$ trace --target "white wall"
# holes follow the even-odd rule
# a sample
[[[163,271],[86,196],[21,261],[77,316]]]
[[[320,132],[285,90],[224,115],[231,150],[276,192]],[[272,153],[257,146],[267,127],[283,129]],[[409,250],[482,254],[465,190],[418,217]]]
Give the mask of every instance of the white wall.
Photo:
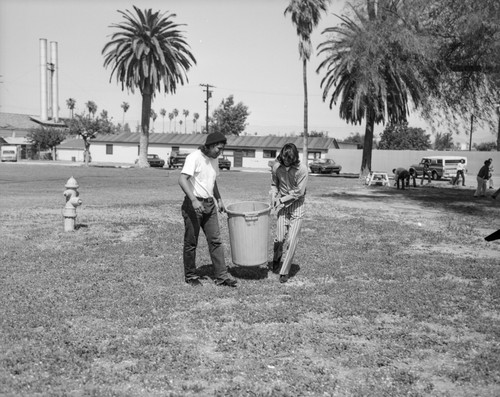
[[[116,163],[134,164],[138,157],[138,144],[129,144],[123,143],[117,144],[113,143],[113,155],[106,154],[106,143],[91,143],[90,150],[93,162]],[[167,162],[171,154],[172,150],[172,146],[164,146],[149,144],[148,149],[148,154],[156,154]],[[194,151],[196,147],[181,147],[179,151],[187,153]]]
[[[401,167],[407,168],[414,164],[418,163],[422,157],[429,156],[443,155],[452,156],[463,156],[467,157],[468,167],[467,165],[468,174],[475,175],[488,158],[492,158],[494,167],[500,175],[500,152],[459,151],[420,151],[398,150],[372,150],[372,171],[384,171],[390,174],[394,168]],[[360,172],[362,156],[362,150],[349,150],[333,149],[324,157],[333,159],[337,163],[342,165],[342,173],[353,173],[357,174]]]
[[[468,157],[468,175],[475,175],[483,164],[486,159],[492,158],[496,174],[500,175],[500,152],[454,151],[441,152],[437,151],[372,150],[372,170],[391,173],[393,168],[402,167],[408,167],[419,162],[422,157],[439,155],[464,156]],[[93,162],[114,163],[134,164],[138,156],[138,144],[113,144],[113,155],[106,155],[106,143],[92,143],[90,149]],[[361,168],[362,150],[348,149],[332,149],[320,157],[333,159],[343,167],[341,173],[349,173],[358,174]],[[255,157],[243,157],[242,166],[246,168],[252,168],[267,169],[269,161],[274,159],[263,157],[263,149],[255,149]],[[71,161],[74,156],[78,162],[83,161],[83,150],[69,149],[57,149],[57,159]],[[148,153],[155,154],[167,161],[172,151],[171,146],[149,144]],[[224,154],[231,162],[231,167],[234,167],[234,150],[225,150]],[[180,151],[186,153],[193,152],[198,146],[181,146]]]
[[[83,154],[83,150],[81,149],[57,149],[56,152],[56,160],[63,161],[71,161],[82,162],[84,161]]]

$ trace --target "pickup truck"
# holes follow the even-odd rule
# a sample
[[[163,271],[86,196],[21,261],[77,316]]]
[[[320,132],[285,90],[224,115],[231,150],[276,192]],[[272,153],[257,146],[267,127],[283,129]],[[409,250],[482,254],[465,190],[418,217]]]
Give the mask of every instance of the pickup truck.
[[[186,158],[189,153],[178,153],[175,155],[170,157],[169,168],[182,168],[184,164]],[[219,169],[225,169],[230,170],[231,166],[231,161],[226,157],[228,156],[218,157],[218,163]]]
[[[184,164],[186,158],[189,153],[175,153],[177,154],[170,156],[168,167],[171,168],[182,168]]]
[[[218,157],[218,165],[220,170],[225,169],[230,170],[231,166],[231,161],[226,157],[228,156]]]
[[[459,156],[429,156],[421,159],[419,164],[415,164],[410,166],[410,171],[412,168],[415,172],[415,176],[418,177],[423,175],[424,162],[427,161],[429,162],[429,171],[433,180],[438,180],[444,178],[450,179],[456,176],[456,171],[457,165],[462,159],[465,160],[465,164],[467,167],[467,158]]]

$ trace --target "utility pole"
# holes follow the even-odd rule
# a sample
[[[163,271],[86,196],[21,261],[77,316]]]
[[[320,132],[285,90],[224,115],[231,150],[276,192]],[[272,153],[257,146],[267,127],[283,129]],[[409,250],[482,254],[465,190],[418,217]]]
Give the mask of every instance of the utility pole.
[[[498,125],[497,142],[497,151],[500,151],[500,103],[497,103],[496,106],[496,108],[498,116]]]
[[[212,95],[212,91],[209,89],[215,87],[209,84],[200,84],[200,86],[205,87],[204,91],[206,92],[206,101],[205,99],[206,107],[206,132],[208,135],[209,131],[209,99],[210,99]]]
[[[473,128],[474,118],[474,114],[471,114],[471,123],[470,134],[470,138],[469,151],[471,151],[472,147],[472,142]]]

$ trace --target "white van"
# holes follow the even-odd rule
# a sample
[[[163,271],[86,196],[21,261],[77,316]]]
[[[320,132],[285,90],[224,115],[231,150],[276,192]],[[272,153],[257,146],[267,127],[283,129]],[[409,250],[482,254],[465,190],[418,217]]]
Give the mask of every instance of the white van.
[[[461,156],[426,156],[428,157],[423,157],[418,165],[413,165],[409,168],[412,169],[416,172],[417,177],[422,175],[422,171],[424,167],[424,162],[428,161],[429,165],[429,170],[434,180],[444,178],[448,178],[450,179],[456,176],[457,164],[464,160],[465,166],[467,168],[467,157]]]
[[[18,147],[13,145],[5,145],[0,147],[0,161],[4,162],[5,161],[11,161],[16,162],[18,157]]]

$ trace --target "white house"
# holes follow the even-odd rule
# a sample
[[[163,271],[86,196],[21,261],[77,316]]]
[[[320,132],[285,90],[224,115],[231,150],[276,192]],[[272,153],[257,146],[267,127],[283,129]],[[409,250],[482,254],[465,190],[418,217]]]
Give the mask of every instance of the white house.
[[[286,143],[294,143],[301,154],[302,150],[303,137],[251,136],[227,136],[228,140],[223,154],[230,160],[233,167],[264,168],[268,167],[268,162],[277,156],[282,146]],[[90,151],[93,162],[134,164],[139,154],[139,133],[118,133],[120,134],[99,135],[91,141]],[[200,134],[176,134],[150,133],[148,152],[167,160],[172,154],[192,152],[205,143],[206,135]],[[334,138],[313,137],[308,139],[308,146],[309,160],[325,157],[330,149],[339,148],[339,146]],[[57,160],[83,161],[83,139],[72,139],[61,144],[57,149]]]

